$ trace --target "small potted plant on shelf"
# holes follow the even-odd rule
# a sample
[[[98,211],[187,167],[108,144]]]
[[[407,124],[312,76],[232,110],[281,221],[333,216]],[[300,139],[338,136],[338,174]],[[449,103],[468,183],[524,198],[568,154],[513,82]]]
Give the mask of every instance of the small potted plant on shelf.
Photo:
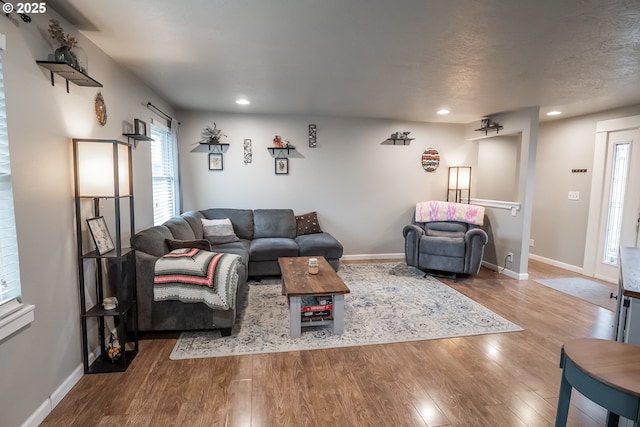
[[[77,39],[65,33],[58,20],[52,19],[50,21],[48,32],[52,39],[53,39],[58,43],[59,47],[55,50],[54,55],[55,61],[60,62],[64,62],[77,70],[82,72],[86,72],[86,65],[78,57],[77,53],[71,49],[77,48],[78,44]]]
[[[202,137],[201,144],[219,144],[222,136],[226,137],[226,135],[221,133],[223,132],[219,128],[218,130],[215,121],[212,128],[209,126],[205,128],[202,132]]]

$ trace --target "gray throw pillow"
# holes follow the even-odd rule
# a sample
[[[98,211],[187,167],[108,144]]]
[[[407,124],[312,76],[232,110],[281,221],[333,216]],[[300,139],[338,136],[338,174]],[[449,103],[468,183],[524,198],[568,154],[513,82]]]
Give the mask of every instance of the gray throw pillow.
[[[235,233],[231,222],[229,218],[223,219],[201,219],[203,226],[204,236],[212,245],[239,241],[239,239]]]

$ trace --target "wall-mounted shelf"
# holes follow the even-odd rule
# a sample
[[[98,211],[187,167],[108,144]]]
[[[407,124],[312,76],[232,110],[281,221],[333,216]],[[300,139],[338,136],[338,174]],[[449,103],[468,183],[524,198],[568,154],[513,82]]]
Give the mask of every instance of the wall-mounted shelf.
[[[402,143],[402,145],[405,145],[410,144],[411,141],[415,139],[416,138],[388,138],[387,141],[389,141],[393,142],[393,146],[394,145]]]
[[[481,127],[474,131],[485,132],[485,135],[487,135],[489,131],[495,131],[497,135],[501,129],[502,131],[503,127],[496,122],[492,122],[490,118],[485,118],[481,120]]]
[[[226,153],[229,147],[229,143],[202,143],[201,141],[200,145],[203,146],[208,146],[208,151],[212,153]]]
[[[149,136],[136,134],[123,133],[123,136],[132,139],[136,141],[151,141],[154,139],[150,137]]]
[[[66,80],[66,88],[68,94],[69,92],[69,83],[70,81],[79,86],[86,87],[103,87],[103,85],[86,74],[78,70],[63,62],[47,61],[36,61],[38,65],[50,71],[51,81],[52,86],[55,86],[54,78],[54,74],[58,74]]]
[[[267,147],[268,151],[270,152],[272,156],[280,157],[288,157],[290,154],[291,150],[295,150],[295,147],[289,146],[287,147]],[[286,155],[285,153],[286,150]],[[277,156],[276,155],[277,152]]]
[[[128,140],[129,143],[132,139],[134,143],[134,147],[137,147],[137,143],[140,141],[153,141],[153,138],[149,137],[149,136],[137,134],[127,133],[123,133],[123,137],[124,135]]]

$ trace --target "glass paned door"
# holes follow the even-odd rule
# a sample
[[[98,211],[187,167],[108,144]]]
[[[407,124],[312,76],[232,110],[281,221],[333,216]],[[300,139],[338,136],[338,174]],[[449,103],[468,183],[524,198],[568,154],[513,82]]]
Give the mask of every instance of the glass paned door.
[[[613,148],[611,182],[609,196],[607,220],[604,252],[602,262],[616,266],[617,264],[623,213],[630,149],[630,142],[616,143]]]
[[[640,204],[640,150],[637,130],[630,131],[618,131],[609,133],[607,141],[607,154],[601,211],[599,231],[597,261],[595,267],[595,276],[602,279],[616,282],[619,274],[618,255],[620,246],[637,246],[638,231],[637,227]]]

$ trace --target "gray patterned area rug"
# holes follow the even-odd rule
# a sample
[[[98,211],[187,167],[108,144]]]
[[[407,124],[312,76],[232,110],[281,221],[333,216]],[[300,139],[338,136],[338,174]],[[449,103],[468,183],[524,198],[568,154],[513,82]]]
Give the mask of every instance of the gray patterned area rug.
[[[346,264],[341,266],[339,275],[352,292],[345,297],[345,329],[343,335],[333,335],[330,327],[323,326],[303,328],[302,337],[294,339],[289,336],[289,321],[287,300],[281,293],[281,283],[279,279],[256,283],[250,282],[245,306],[240,309],[238,321],[229,337],[222,337],[218,331],[189,331],[181,334],[171,354],[170,359],[202,358],[315,349],[425,340],[518,331],[523,329],[432,277],[423,278],[423,273],[403,263],[371,263],[367,264]]]

